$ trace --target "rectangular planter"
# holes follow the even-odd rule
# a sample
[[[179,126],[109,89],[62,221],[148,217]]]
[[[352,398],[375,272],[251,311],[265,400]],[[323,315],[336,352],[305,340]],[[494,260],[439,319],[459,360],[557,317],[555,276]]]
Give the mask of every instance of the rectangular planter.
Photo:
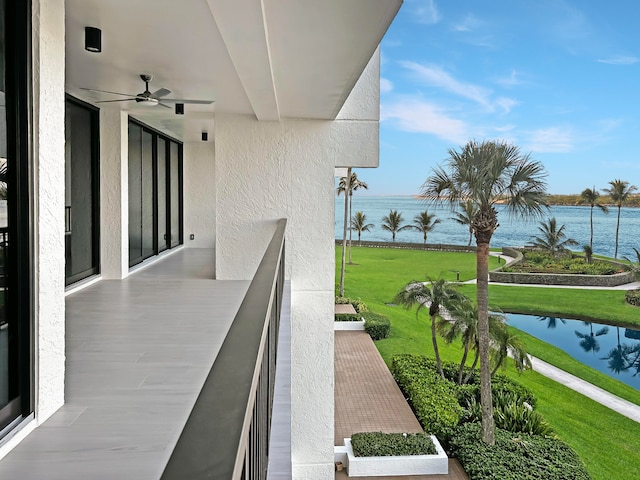
[[[359,321],[334,321],[334,331],[364,331],[365,320],[361,320]]]
[[[436,448],[436,455],[430,455],[393,456],[373,457],[354,457],[350,439],[344,439],[345,445],[347,452],[347,469],[349,477],[395,476],[425,475],[436,474],[448,474],[448,458],[446,454],[435,436],[431,435],[431,438]]]

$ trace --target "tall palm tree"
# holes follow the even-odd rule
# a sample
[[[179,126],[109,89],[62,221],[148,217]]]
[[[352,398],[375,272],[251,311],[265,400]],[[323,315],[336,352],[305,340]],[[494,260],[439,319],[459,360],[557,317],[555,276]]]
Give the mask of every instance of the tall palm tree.
[[[414,217],[414,222],[411,228],[417,230],[423,234],[423,241],[426,245],[427,238],[427,234],[431,232],[434,229],[435,225],[441,223],[440,219],[435,218],[435,214],[429,214],[427,210],[421,212]]]
[[[345,193],[344,217],[342,247],[341,264],[341,272],[339,288],[340,292],[340,296],[344,296],[344,289],[346,254],[347,232],[348,208],[348,196],[346,193],[350,190],[351,170],[351,166],[347,170],[347,177],[341,177],[337,192],[338,196],[341,192]]]
[[[431,332],[434,351],[438,371],[443,379],[445,379],[438,347],[436,323],[438,318],[442,315],[442,308],[446,309],[451,306],[457,301],[461,300],[462,296],[455,288],[454,285],[443,279],[439,279],[436,281],[430,281],[426,283],[414,281],[406,285],[395,297],[394,301],[398,304],[403,305],[406,309],[410,309],[417,304],[416,317],[417,319],[421,310],[427,307],[431,320]]]
[[[473,220],[477,212],[477,206],[470,200],[466,200],[468,201],[460,202],[459,205],[460,211],[454,212],[456,216],[449,218],[462,225],[468,226],[469,232],[469,236],[468,245],[470,246],[472,241],[473,233]]]
[[[356,231],[358,235],[358,244],[360,244],[361,238],[361,233],[366,231],[367,233],[375,225],[371,223],[367,223],[366,215],[361,211],[357,211],[351,220],[352,226],[352,230]]]
[[[492,314],[494,325],[490,327],[492,339],[494,343],[493,356],[492,360],[494,365],[491,375],[493,376],[500,368],[504,368],[509,357],[513,359],[515,365],[518,372],[521,372],[528,368],[532,367],[531,361],[527,353],[526,347],[517,335],[507,328],[506,320],[503,315]]]
[[[547,323],[547,328],[551,329],[555,329],[557,326],[559,320],[562,324],[566,324],[566,320],[563,318],[554,317],[550,316],[539,316],[538,319],[540,321],[546,321]]]
[[[566,238],[566,234],[564,233],[565,225],[563,225],[558,228],[556,219],[554,217],[547,220],[547,222],[540,222],[538,229],[541,234],[542,235],[533,237],[532,246],[547,251],[551,256],[555,257],[561,252],[565,251],[567,246],[574,245],[578,245],[578,242],[571,238]]]
[[[614,258],[617,259],[618,249],[618,244],[620,220],[621,208],[633,192],[637,190],[637,187],[629,184],[629,182],[618,179],[609,182],[611,187],[603,189],[611,198],[618,208],[615,245],[615,251]]]
[[[594,186],[593,189],[586,188],[581,192],[579,201],[578,203],[582,204],[586,204],[590,205],[590,241],[589,246],[593,249],[593,211],[594,207],[598,207],[598,208],[605,213],[608,213],[608,207],[597,202],[600,195],[599,191]]]
[[[608,333],[609,328],[606,325],[594,333],[593,328],[593,324],[590,322],[582,322],[590,327],[590,333],[583,333],[576,330],[574,332],[577,337],[581,339],[579,344],[585,352],[598,352],[600,348],[598,341],[596,337],[604,335]]]
[[[396,233],[413,227],[409,225],[402,226],[403,221],[402,214],[395,210],[390,210],[389,215],[382,218],[382,229],[388,231],[392,233],[392,242],[395,242]]]
[[[352,226],[352,200],[354,191],[361,189],[368,189],[367,183],[359,180],[356,173],[352,171],[350,179],[348,190],[349,208],[348,206],[349,228],[348,253],[348,263],[352,264],[351,252],[352,238],[351,233],[353,229]],[[346,177],[341,177],[337,190],[338,195],[343,192],[347,191],[347,184]],[[345,195],[345,201],[347,196]]]
[[[448,203],[453,209],[462,201],[471,200],[479,208],[472,223],[477,246],[476,260],[477,274],[478,333],[479,337],[482,423],[482,438],[485,443],[493,445],[495,441],[492,398],[491,393],[491,378],[488,297],[488,266],[490,242],[493,234],[498,227],[497,211],[494,207],[498,201],[502,203],[508,213],[524,217],[541,216],[545,207],[546,173],[542,164],[531,160],[529,155],[522,155],[518,147],[501,142],[491,141],[470,141],[459,150],[452,149],[448,151],[449,157],[445,162],[445,168],[437,167],[422,186],[422,195],[428,200],[438,203]]]

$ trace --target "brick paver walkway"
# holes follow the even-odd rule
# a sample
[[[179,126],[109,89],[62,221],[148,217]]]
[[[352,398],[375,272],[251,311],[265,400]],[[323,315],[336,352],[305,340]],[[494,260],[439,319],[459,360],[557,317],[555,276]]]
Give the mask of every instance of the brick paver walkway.
[[[335,445],[344,445],[343,439],[350,437],[352,433],[378,431],[389,433],[400,432],[414,433],[423,431],[370,337],[363,331],[335,331]],[[468,478],[456,460],[449,460],[449,475],[439,475],[400,477],[388,477],[396,480],[406,479],[417,480],[464,480]],[[348,478],[344,472],[336,472],[336,480]],[[387,477],[376,477],[377,480],[385,480]]]

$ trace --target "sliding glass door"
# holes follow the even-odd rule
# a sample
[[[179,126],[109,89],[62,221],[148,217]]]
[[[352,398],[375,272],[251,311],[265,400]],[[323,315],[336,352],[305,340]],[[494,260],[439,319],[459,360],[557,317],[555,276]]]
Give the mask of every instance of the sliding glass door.
[[[65,284],[68,285],[91,275],[97,274],[99,270],[99,171],[98,110],[74,99],[68,98],[66,103],[65,136],[65,245],[66,261]]]
[[[182,146],[173,140],[135,121],[129,121],[129,183],[129,265],[133,266],[167,249],[180,245],[182,240]]]
[[[30,346],[31,306],[29,293],[30,279],[30,221],[30,197],[28,177],[28,147],[29,143],[28,106],[28,65],[30,59],[28,45],[30,17],[29,2],[0,0],[0,438],[6,434],[13,426],[32,411],[31,396],[31,353]]]

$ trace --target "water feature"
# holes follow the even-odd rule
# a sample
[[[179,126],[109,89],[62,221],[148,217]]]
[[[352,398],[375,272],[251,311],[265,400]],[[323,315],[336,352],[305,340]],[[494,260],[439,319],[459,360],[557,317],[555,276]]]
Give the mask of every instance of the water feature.
[[[362,233],[362,240],[381,241],[391,241],[391,234],[381,228],[382,217],[388,215],[390,209],[397,210],[402,214],[405,224],[411,224],[418,213],[424,210],[434,213],[441,221],[428,236],[428,242],[467,245],[469,238],[468,227],[459,224],[450,219],[453,215],[449,208],[445,207],[436,208],[428,204],[424,200],[409,196],[389,196],[379,197],[354,194],[352,212],[361,211],[366,215],[368,223],[375,224],[371,231]],[[520,246],[530,243],[532,236],[538,235],[538,221],[527,221],[508,217],[503,206],[497,205],[499,225],[492,239],[491,247]],[[586,206],[552,206],[542,220],[548,217],[556,217],[559,226],[564,224],[567,236],[579,242],[579,246],[572,248],[582,251],[582,245],[589,243],[590,229],[589,222],[590,208]],[[594,242],[593,249],[595,253],[613,257],[615,246],[615,231],[617,219],[617,208],[611,208],[609,214],[605,214],[598,209],[594,209]],[[625,256],[635,259],[633,247],[640,248],[640,208],[626,207],[621,210],[619,246],[619,258]],[[343,230],[344,196],[339,196],[335,202],[335,239],[342,239]],[[422,243],[422,234],[415,230],[406,230],[397,233],[397,241]],[[353,239],[357,240],[357,233],[353,232]]]
[[[515,314],[507,314],[508,324],[561,349],[580,362],[640,390],[640,330],[626,328],[560,318]]]

